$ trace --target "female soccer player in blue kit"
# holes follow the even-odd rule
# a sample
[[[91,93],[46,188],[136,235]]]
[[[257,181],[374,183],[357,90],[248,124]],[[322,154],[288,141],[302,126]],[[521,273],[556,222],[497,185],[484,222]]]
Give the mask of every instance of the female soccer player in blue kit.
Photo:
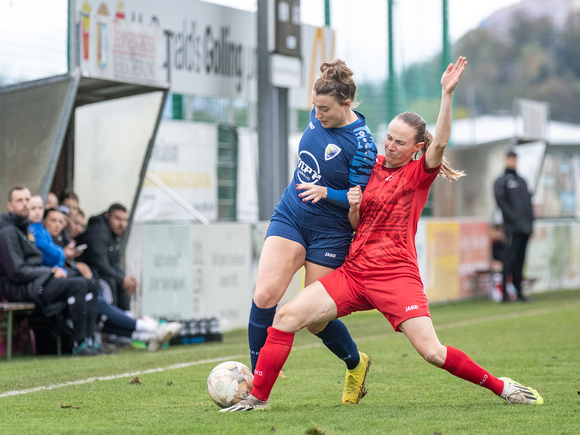
[[[467,64],[465,57],[459,57],[456,63],[448,66],[441,79],[442,91],[441,106],[434,137],[426,130],[426,123],[418,114],[407,112],[399,115],[390,123],[385,143],[386,156],[380,156],[374,168],[364,196],[358,186],[349,190],[348,197],[350,205],[349,218],[357,231],[344,264],[302,291],[276,315],[255,369],[254,388],[248,398],[220,412],[251,411],[268,407],[270,394],[280,369],[290,354],[295,332],[309,325],[331,320],[358,311],[377,309],[386,317],[396,331],[404,333],[418,353],[428,362],[458,377],[488,389],[511,404],[543,404],[543,399],[537,391],[507,378],[497,378],[476,363],[461,350],[440,343],[430,318],[428,303],[420,277],[415,244],[417,224],[428,197],[430,187],[438,174],[453,180],[465,174],[448,166],[444,158],[444,152],[450,137],[453,92]]]
[[[364,190],[376,160],[377,149],[363,115],[353,110],[356,90],[352,72],[342,60],[336,59],[329,63],[323,63],[320,68],[322,74],[315,82],[312,93],[313,107],[308,125],[300,141],[297,167],[292,180],[275,209],[268,228],[258,267],[257,280],[250,315],[248,330],[252,371],[255,367],[259,353],[267,338],[267,330],[272,324],[277,306],[296,272],[305,266],[305,286],[309,285],[331,272],[342,264],[347,253],[354,232],[348,219],[349,204],[347,194],[349,188],[359,185]],[[309,331],[317,335],[330,350],[346,363],[347,372],[342,402],[346,404],[357,403],[364,394],[364,381],[370,362],[368,356],[359,352],[346,327],[339,319],[309,326]]]

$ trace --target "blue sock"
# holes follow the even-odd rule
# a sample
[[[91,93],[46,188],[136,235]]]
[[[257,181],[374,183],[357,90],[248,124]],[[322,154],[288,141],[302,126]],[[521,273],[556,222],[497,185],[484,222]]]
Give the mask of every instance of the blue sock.
[[[250,313],[248,329],[248,335],[252,373],[256,366],[260,350],[265,344],[267,337],[267,329],[272,325],[276,310],[277,305],[270,308],[259,308],[252,299],[252,304]]]
[[[332,320],[334,321],[329,322],[325,329],[316,335],[322,339],[324,345],[330,350],[339,358],[345,362],[349,370],[355,369],[361,359],[358,350],[357,345],[351,337],[346,325],[339,319]]]

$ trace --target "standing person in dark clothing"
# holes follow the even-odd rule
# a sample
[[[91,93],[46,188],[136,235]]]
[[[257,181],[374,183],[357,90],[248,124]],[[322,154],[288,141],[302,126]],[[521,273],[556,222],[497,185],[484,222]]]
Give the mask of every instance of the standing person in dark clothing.
[[[136,293],[137,282],[135,278],[126,274],[122,266],[122,253],[121,249],[122,239],[128,224],[128,211],[123,205],[116,203],[111,205],[107,211],[99,215],[90,218],[86,231],[77,237],[77,245],[86,244],[86,249],[77,260],[87,264],[91,269],[96,277],[107,282],[111,289],[112,295],[112,303],[124,311],[130,311],[130,305],[131,295]]]
[[[533,223],[534,217],[530,194],[524,179],[516,173],[517,155],[513,149],[506,154],[506,166],[504,174],[497,178],[494,184],[495,199],[503,217],[503,227],[506,238],[506,243],[503,261],[503,302],[509,302],[507,287],[510,277],[517,293],[517,300],[522,301],[528,301],[522,291],[522,274],[528,240],[533,231]]]
[[[73,322],[73,356],[88,356],[102,353],[94,345],[94,333],[97,315],[97,294],[90,289],[85,278],[75,278],[67,277],[66,271],[60,267],[42,266],[42,254],[35,245],[33,235],[28,232],[28,222],[30,190],[23,186],[15,186],[9,191],[7,207],[10,213],[0,216],[0,288],[7,299],[12,302],[33,302],[40,307],[45,317],[51,317],[68,309],[68,316]]]

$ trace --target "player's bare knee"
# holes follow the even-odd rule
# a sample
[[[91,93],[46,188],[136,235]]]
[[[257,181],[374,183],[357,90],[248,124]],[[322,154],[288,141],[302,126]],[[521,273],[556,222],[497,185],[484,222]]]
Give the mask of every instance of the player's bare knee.
[[[300,320],[299,316],[288,306],[292,304],[286,304],[278,310],[274,319],[273,326],[278,329],[289,332],[295,332],[301,329]]]
[[[438,367],[440,367],[444,364],[445,360],[445,356],[443,355],[439,349],[430,349],[422,351],[419,352],[424,359],[429,363]]]
[[[278,303],[280,298],[277,296],[273,290],[267,287],[260,288],[256,288],[253,298],[254,303],[260,308],[270,308],[274,306]]]

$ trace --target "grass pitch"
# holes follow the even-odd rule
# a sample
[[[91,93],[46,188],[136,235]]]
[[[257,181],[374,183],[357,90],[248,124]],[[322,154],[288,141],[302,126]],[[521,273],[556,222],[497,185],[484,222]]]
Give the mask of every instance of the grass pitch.
[[[225,334],[224,342],[174,347],[157,352],[127,349],[113,355],[90,358],[17,356],[10,363],[0,361],[0,433],[5,434],[233,434],[260,433],[297,434],[359,434],[363,433],[426,434],[487,434],[510,433],[546,434],[577,434],[580,429],[580,290],[539,294],[533,303],[507,305],[484,301],[473,301],[432,306],[431,313],[441,342],[461,349],[496,376],[507,376],[539,390],[545,399],[544,406],[512,406],[487,390],[457,378],[424,362],[416,353],[402,334],[394,333],[385,319],[376,312],[358,313],[344,319],[361,350],[372,357],[373,363],[367,379],[368,395],[357,405],[341,406],[344,365],[322,346],[318,339],[305,332],[297,333],[294,349],[284,369],[287,380],[279,379],[272,393],[270,408],[260,412],[224,414],[210,400],[206,390],[206,378],[213,367],[224,360],[238,360],[249,366],[246,331],[242,330]]]

